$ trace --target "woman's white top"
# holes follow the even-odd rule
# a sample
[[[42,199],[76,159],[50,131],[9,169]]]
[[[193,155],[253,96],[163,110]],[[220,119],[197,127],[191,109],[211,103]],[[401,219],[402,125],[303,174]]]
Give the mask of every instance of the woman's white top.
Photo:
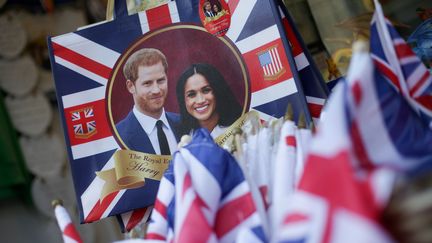
[[[217,125],[212,131],[210,134],[212,137],[214,139],[221,135],[226,131],[227,127],[225,126]]]

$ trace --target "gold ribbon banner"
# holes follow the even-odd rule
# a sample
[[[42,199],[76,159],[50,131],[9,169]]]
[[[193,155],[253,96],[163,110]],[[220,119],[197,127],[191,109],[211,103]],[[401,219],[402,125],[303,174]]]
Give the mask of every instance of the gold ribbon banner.
[[[168,167],[171,156],[167,155],[160,155],[150,154],[129,150],[118,150],[113,154],[114,164],[114,168],[108,170],[96,172],[96,175],[100,178],[105,181],[105,183],[102,189],[100,197],[101,201],[108,195],[113,192],[123,189],[132,189],[141,187],[145,185],[145,178],[156,180],[160,181],[164,172]]]
[[[239,118],[230,126],[227,128],[225,132],[214,139],[216,143],[220,146],[222,146],[231,140],[233,136],[233,133],[236,128],[240,128],[241,129],[246,122],[250,119],[257,119],[259,122],[259,115],[257,111],[252,110],[244,114]]]

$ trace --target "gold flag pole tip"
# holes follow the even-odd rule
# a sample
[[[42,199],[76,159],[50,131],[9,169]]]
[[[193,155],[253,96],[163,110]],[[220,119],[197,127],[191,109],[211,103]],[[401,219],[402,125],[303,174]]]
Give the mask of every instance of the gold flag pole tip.
[[[54,208],[59,205],[62,206],[63,205],[63,201],[60,199],[54,199],[51,203],[52,207]]]
[[[291,103],[288,103],[286,112],[284,116],[284,120],[286,121],[289,120],[293,121],[294,119],[294,115],[293,108]]]
[[[306,120],[304,112],[301,112],[298,119],[298,125],[297,125],[299,129],[305,129],[306,127]]]

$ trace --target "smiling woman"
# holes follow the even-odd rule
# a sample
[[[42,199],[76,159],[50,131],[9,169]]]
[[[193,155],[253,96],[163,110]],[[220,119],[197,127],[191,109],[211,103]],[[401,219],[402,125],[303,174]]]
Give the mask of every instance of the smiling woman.
[[[186,134],[199,127],[203,127],[211,132],[212,137],[216,137],[223,133],[227,127],[233,123],[241,115],[242,109],[225,80],[218,70],[209,64],[200,63],[198,64],[193,64],[183,72],[178,81],[176,89],[181,119],[182,133]]]

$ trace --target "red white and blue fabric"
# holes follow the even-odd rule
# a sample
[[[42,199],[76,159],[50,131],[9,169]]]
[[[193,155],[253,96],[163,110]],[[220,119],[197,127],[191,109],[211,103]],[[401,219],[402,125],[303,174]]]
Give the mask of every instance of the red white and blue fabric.
[[[397,171],[406,172],[424,164],[432,164],[432,132],[402,94],[397,92],[380,71],[369,55],[364,54],[360,56],[354,56],[351,61],[350,68],[347,78],[349,86],[346,86],[344,102],[346,112],[345,117],[345,125],[349,130],[353,151],[356,157],[355,167],[371,171],[376,168],[384,167]],[[325,117],[332,120],[333,114]]]
[[[353,86],[352,90],[353,98],[351,104],[361,103],[363,105],[351,106],[358,108],[351,114],[363,114],[352,119],[351,133],[358,145],[356,148],[361,166],[369,169],[378,166],[384,166],[403,171],[409,170],[432,163],[432,133],[428,124],[424,122],[425,117],[423,112],[418,113],[420,107],[412,104],[415,97],[409,97],[401,90],[394,89],[395,83],[385,81],[389,79],[389,73],[383,72],[383,64],[377,58],[384,58],[381,53],[376,41],[376,36],[385,36],[385,33],[392,32],[391,36],[399,36],[393,27],[389,24],[385,29],[377,27],[377,21],[384,18],[381,7],[378,2],[375,2],[376,9],[371,27],[371,37],[370,48],[373,65],[358,75],[357,79],[362,80],[370,77],[372,84]],[[403,79],[398,75],[400,86],[410,87],[409,80],[417,80],[423,84],[430,81],[429,73],[426,80],[421,77],[426,77],[423,72],[424,66],[415,55],[406,59],[396,56],[386,56],[386,62],[391,63],[392,69],[394,63],[399,63],[399,68],[409,79]],[[409,47],[401,43],[401,39],[393,42],[380,42],[387,49],[398,49],[402,47],[405,53],[410,53]],[[424,93],[422,97],[427,98],[428,94]],[[369,115],[375,113],[381,116]],[[399,43],[401,46],[394,45]],[[366,82],[357,82],[361,84]]]
[[[63,35],[49,38],[49,47],[59,106],[62,118],[68,152],[80,213],[80,222],[86,223],[151,205],[155,199],[157,187],[154,191],[154,196],[145,198],[139,189],[115,191],[101,201],[99,197],[104,181],[95,176],[95,172],[113,168],[113,153],[120,148],[113,135],[106,114],[106,91],[108,79],[117,60],[130,44],[144,34],[156,28],[178,22],[201,24],[197,13],[192,9],[198,9],[198,1],[177,1],[140,13],[120,18]],[[250,108],[258,111],[262,119],[266,120],[272,117],[280,117],[284,115],[286,106],[289,102],[294,106],[296,113],[305,112],[307,120],[311,120],[301,86],[294,77],[295,70],[288,59],[289,52],[280,33],[283,33],[275,3],[271,1],[263,1],[231,0],[229,4],[232,15],[232,24],[226,36],[234,43],[242,55],[247,67],[250,80]],[[276,45],[284,72],[274,80],[265,80],[257,54]],[[97,132],[88,138],[76,138],[70,114],[78,110],[91,108],[93,112],[94,128]],[[107,38],[108,34],[115,35],[118,30],[122,33],[114,38]],[[136,28],[121,28],[126,25]]]
[[[92,222],[108,216],[115,215],[137,208],[143,208],[142,196],[136,190],[121,190],[110,194],[102,202],[99,198],[100,191],[104,184],[103,180],[95,176],[95,171],[106,170],[114,167],[112,154],[120,148],[113,136],[106,117],[105,104],[107,82],[115,63],[123,51],[136,39],[150,30],[168,24],[179,22],[179,16],[175,2],[147,11],[120,19],[122,23],[136,23],[137,28],[130,28],[123,30],[121,38],[106,38],[107,33],[111,33],[118,28],[118,21],[112,21],[49,39],[50,52],[59,105],[61,110],[72,173],[80,211],[80,220],[84,223]],[[97,132],[88,139],[78,139],[74,137],[73,125],[69,115],[75,111],[88,108],[92,107],[94,125]],[[162,13],[171,18],[161,18],[157,15]],[[129,200],[128,206],[121,204],[122,200]],[[136,217],[129,217],[129,219],[136,219]],[[129,222],[125,222],[126,227]],[[154,192],[156,195],[157,187]]]
[[[297,73],[294,62],[290,58],[290,51],[280,19],[278,10],[274,1],[240,0],[229,0],[228,3],[232,14],[231,25],[226,35],[236,46],[242,55],[248,69],[250,80],[250,91],[251,95],[250,108],[259,112],[261,119],[265,120],[269,120],[273,117],[279,118],[283,116],[285,112],[287,104],[291,103],[294,108],[296,118],[302,111],[306,113],[306,120],[311,120],[301,85],[297,77]],[[272,77],[271,73],[279,73]]]
[[[170,166],[164,174],[164,176],[161,181],[154,207],[151,215],[151,219],[147,230],[146,239],[150,240],[168,242],[172,242],[174,235],[174,214],[173,216],[175,202],[174,204],[175,197],[174,199],[175,194],[174,181],[173,164],[170,164]]]
[[[282,1],[278,1],[280,8],[279,8],[282,19],[283,26],[291,48],[290,52],[291,52],[295,65],[306,99],[309,111],[316,124],[320,117],[321,111],[329,94],[329,91],[325,82],[306,46],[292,19]]]
[[[63,242],[66,243],[81,243],[83,242],[78,232],[72,222],[68,212],[67,211],[62,205],[57,205],[54,210],[55,212],[55,216],[60,229],[62,233]]]
[[[170,242],[234,242],[241,228],[255,228],[259,230],[261,223],[253,201],[249,187],[238,164],[231,154],[216,145],[208,132],[203,128],[194,133],[192,142],[175,153],[172,165],[166,173],[159,190],[154,212],[148,230],[146,239],[159,240]]]
[[[397,92],[385,78],[368,53],[355,53],[352,58],[346,82],[342,82],[335,88],[326,107],[326,117],[320,124],[311,145],[304,173],[299,185],[299,189],[291,200],[289,213],[285,217],[286,230],[280,231],[279,240],[286,242],[297,242],[302,240],[310,242],[387,242],[391,240],[379,223],[380,214],[392,189],[394,173],[405,172],[426,164],[432,165],[432,132],[402,94]]]
[[[268,241],[263,232],[261,228],[262,227],[258,227],[250,228],[242,227],[238,234],[235,242],[238,243],[259,243],[268,242]]]
[[[140,209],[136,209],[130,212],[124,213],[123,213],[117,217],[118,220],[120,224],[121,228],[123,232],[129,232],[134,228],[137,226],[139,227],[143,224],[149,221],[153,208],[153,206],[149,206]]]
[[[376,109],[379,104],[373,82],[373,68],[371,60],[360,60],[354,55],[348,75],[348,83],[341,83],[332,94],[326,108],[326,119],[320,122],[320,126],[312,142],[304,173],[299,185],[299,189],[293,196],[288,204],[288,212],[284,215],[282,228],[276,237],[277,241],[288,242],[392,242],[378,222],[381,211],[385,202],[391,191],[393,180],[393,174],[388,170],[369,170],[359,167],[362,154],[358,153],[355,146],[362,146],[363,142],[352,136],[352,129],[363,116],[374,122],[383,117],[380,111],[372,113],[364,113],[370,104]],[[375,131],[374,137],[378,138],[387,135],[385,130],[379,133]],[[373,151],[366,151],[375,154],[380,153],[380,147],[376,147]],[[385,157],[392,154],[385,153],[381,155]],[[360,88],[362,90],[361,95],[357,93]],[[353,66],[357,72],[353,73]]]
[[[378,6],[371,22],[371,51],[375,64],[379,70],[393,86],[399,92],[405,97],[415,110],[421,114],[426,122],[430,124],[432,130],[432,76],[426,67],[416,55],[411,48],[399,34],[389,21],[385,18],[380,5],[377,2]]]

